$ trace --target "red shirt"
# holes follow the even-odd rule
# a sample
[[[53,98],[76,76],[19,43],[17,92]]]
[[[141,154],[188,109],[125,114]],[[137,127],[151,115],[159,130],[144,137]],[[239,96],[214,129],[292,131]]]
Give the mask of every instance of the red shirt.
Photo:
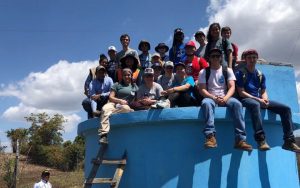
[[[231,44],[233,49],[232,56],[237,59],[238,55],[238,46],[236,44],[232,43]]]
[[[195,82],[196,81],[198,80],[200,70],[201,70],[209,66],[207,62],[204,58],[195,56],[194,57],[192,61],[193,62],[188,62],[188,60],[187,60],[184,62],[186,66],[186,72],[188,76],[192,76]]]

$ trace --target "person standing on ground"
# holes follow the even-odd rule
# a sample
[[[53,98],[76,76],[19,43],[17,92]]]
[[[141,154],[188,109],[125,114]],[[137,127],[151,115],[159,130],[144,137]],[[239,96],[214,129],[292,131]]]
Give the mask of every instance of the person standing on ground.
[[[50,182],[49,183],[50,173],[48,170],[44,170],[41,175],[41,181],[37,183],[35,183],[33,188],[52,188],[52,186]]]

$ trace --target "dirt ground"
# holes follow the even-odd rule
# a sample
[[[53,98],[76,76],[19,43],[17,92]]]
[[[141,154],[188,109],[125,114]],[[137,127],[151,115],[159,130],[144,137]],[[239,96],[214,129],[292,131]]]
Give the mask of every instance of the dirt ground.
[[[83,170],[72,172],[65,172],[55,169],[53,169],[41,166],[30,164],[26,162],[26,157],[22,156],[20,157],[19,168],[19,175],[18,188],[32,188],[35,182],[41,181],[40,180],[40,176],[42,171],[46,169],[49,169],[50,173],[50,180],[49,180],[54,188],[77,188],[82,187],[84,179],[83,174]],[[3,179],[4,172],[2,166],[3,168],[4,161],[8,159],[9,158],[14,158],[14,156],[10,154],[0,154],[0,188],[7,188],[5,183]]]

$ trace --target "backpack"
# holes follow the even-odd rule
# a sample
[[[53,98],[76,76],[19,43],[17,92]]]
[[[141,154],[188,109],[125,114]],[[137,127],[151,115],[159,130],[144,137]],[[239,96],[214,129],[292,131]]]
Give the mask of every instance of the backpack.
[[[197,101],[199,101],[199,104],[201,104],[201,102],[204,98],[197,89],[196,85],[193,89],[194,89],[193,92],[194,95]],[[226,66],[222,66],[222,73],[224,77],[226,85],[227,87],[228,83],[228,67]],[[206,82],[206,87],[208,90],[208,82],[210,75],[210,67],[206,67],[208,68],[205,68],[206,74],[206,78],[205,76]]]
[[[247,80],[248,74],[248,72],[245,66],[239,69],[242,72],[243,86],[245,85]],[[260,70],[256,69],[257,71],[257,77],[259,78],[259,82],[260,88],[262,83],[262,78],[263,74]],[[237,86],[236,84],[236,89],[234,95],[232,96],[238,99],[242,99],[239,94],[237,90]]]
[[[245,85],[247,80],[248,72],[246,68],[245,67],[239,70],[244,74],[242,75],[243,81],[243,85]],[[262,75],[263,75],[261,71],[257,69],[256,68],[257,72],[257,76],[259,79],[259,83],[261,87],[262,81]]]

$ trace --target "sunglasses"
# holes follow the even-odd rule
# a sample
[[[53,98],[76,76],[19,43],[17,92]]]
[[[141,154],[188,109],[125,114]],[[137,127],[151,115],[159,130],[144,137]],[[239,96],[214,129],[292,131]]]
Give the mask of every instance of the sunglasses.
[[[146,74],[145,77],[147,78],[154,77],[154,75],[150,74]]]
[[[210,58],[220,58],[222,56],[220,55],[210,55]]]

